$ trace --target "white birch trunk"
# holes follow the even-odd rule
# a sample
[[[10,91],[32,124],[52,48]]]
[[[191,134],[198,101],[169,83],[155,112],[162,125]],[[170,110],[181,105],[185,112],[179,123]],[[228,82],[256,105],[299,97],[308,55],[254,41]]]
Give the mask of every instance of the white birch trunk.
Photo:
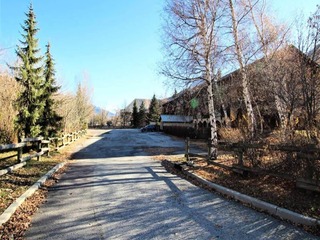
[[[251,98],[248,85],[249,85],[246,72],[243,65],[241,63],[242,67],[240,67],[242,81],[243,95],[245,103],[248,119],[248,126],[251,138],[252,137],[253,137],[255,132],[256,126],[256,121],[255,116],[253,110]]]
[[[209,115],[210,133],[208,157],[208,160],[213,160],[217,159],[217,154],[218,154],[217,150],[218,144],[217,131],[215,111],[214,105],[213,94],[213,84],[214,80],[213,73],[214,65],[211,59],[214,51],[214,46],[211,45],[214,41],[214,35],[208,34],[211,30],[212,33],[214,29],[214,23],[208,23],[205,15],[201,15],[201,21],[200,26],[201,38],[204,52],[203,53],[205,65],[205,80],[207,83],[208,110]],[[205,12],[209,12],[209,8],[210,4],[208,0],[205,0],[204,6]],[[209,30],[207,29],[210,25]]]
[[[286,118],[286,114],[285,107],[281,100],[277,94],[275,94],[275,103],[277,111],[279,115],[281,128],[285,129],[288,123],[288,122]]]
[[[212,85],[212,81],[209,81],[208,84],[207,89],[208,103],[209,115],[210,131],[211,135],[210,133],[209,147],[210,151],[208,155],[209,160],[212,160],[217,159],[218,152],[217,151],[218,141],[217,132],[216,119],[214,105],[213,96]]]
[[[260,25],[260,28],[252,9],[253,7],[251,1],[252,0],[248,0],[248,3],[251,9],[251,17],[257,32],[259,40],[263,50],[264,56],[265,66],[269,66],[272,60],[269,56],[270,56],[270,49],[267,44],[269,35],[264,31],[264,27]],[[280,122],[280,126],[283,132],[286,133],[287,128],[290,121],[287,115],[286,106],[279,96],[277,92],[275,92],[274,95],[276,108],[279,115]],[[274,80],[269,78],[269,73],[266,73],[266,77],[272,84],[273,89],[276,91],[277,87],[275,83],[274,84]],[[285,35],[281,34],[280,30],[276,34],[281,36],[281,39],[277,45],[281,46],[280,45]],[[263,18],[264,12],[260,12],[260,16],[262,20]],[[259,24],[263,24],[262,22]]]
[[[170,65],[166,62],[164,72],[167,76],[190,83],[194,81],[202,80],[206,82],[209,118],[211,136],[209,145],[211,146],[208,159],[217,159],[217,132],[213,93],[214,81],[213,73],[215,72],[215,62],[221,53],[217,49],[219,45],[215,44],[219,29],[216,24],[219,18],[219,24],[221,24],[220,20],[224,14],[221,7],[223,6],[220,0],[204,0],[198,1],[170,0],[168,5],[169,17],[167,23],[171,27],[167,30],[170,44],[166,44],[169,50]]]
[[[238,35],[238,27],[235,13],[232,0],[229,0],[230,12],[231,10],[232,26],[233,36],[236,50],[236,54],[239,65],[242,84],[242,88],[243,96],[246,108],[247,114],[248,130],[249,128],[250,137],[254,137],[256,126],[256,121],[253,110],[251,98],[249,90],[249,84],[242,55],[242,51],[239,40]]]
[[[231,122],[227,114],[227,113],[224,102],[223,101],[222,96],[221,96],[219,87],[216,81],[214,81],[215,88],[220,102],[224,116],[225,125],[227,128],[231,127]],[[219,78],[220,80],[220,75]]]

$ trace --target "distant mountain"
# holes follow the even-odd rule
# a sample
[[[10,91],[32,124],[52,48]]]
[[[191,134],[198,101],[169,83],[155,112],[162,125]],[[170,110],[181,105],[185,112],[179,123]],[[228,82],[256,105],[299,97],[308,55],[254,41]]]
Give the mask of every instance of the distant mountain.
[[[105,111],[105,110],[97,106],[94,106],[94,113],[97,114],[101,114],[102,111]],[[106,111],[107,118],[108,117],[114,117],[116,114],[107,110]]]
[[[94,107],[94,113],[97,114],[101,113],[103,109],[99,107],[95,106]]]

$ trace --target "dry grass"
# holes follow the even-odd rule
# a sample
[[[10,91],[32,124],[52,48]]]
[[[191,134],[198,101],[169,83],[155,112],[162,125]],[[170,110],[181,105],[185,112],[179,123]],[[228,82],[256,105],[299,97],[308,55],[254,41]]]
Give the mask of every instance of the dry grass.
[[[231,142],[237,142],[242,141],[244,140],[243,135],[239,129],[231,128],[227,128],[221,127],[218,132],[220,137],[222,141]]]

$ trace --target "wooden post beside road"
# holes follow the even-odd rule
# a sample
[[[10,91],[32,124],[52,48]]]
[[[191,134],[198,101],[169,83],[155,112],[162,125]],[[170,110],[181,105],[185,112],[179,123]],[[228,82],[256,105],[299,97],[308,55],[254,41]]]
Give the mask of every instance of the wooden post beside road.
[[[188,136],[185,141],[186,145],[185,143],[185,156],[187,160],[188,163],[190,161],[189,157],[190,147],[190,139]]]
[[[17,158],[18,162],[21,162],[22,156],[23,147],[18,147],[17,150]]]
[[[41,140],[37,142],[37,153],[42,153],[41,152],[42,150],[41,147],[42,143],[41,145]],[[37,160],[40,161],[41,159],[41,154],[40,154],[37,156]]]

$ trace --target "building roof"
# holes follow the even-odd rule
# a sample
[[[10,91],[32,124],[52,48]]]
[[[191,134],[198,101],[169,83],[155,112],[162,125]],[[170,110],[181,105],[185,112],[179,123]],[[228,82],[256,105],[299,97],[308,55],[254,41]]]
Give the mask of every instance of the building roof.
[[[160,122],[166,122],[177,123],[181,123],[192,122],[193,121],[193,117],[191,116],[175,115],[160,115]]]

